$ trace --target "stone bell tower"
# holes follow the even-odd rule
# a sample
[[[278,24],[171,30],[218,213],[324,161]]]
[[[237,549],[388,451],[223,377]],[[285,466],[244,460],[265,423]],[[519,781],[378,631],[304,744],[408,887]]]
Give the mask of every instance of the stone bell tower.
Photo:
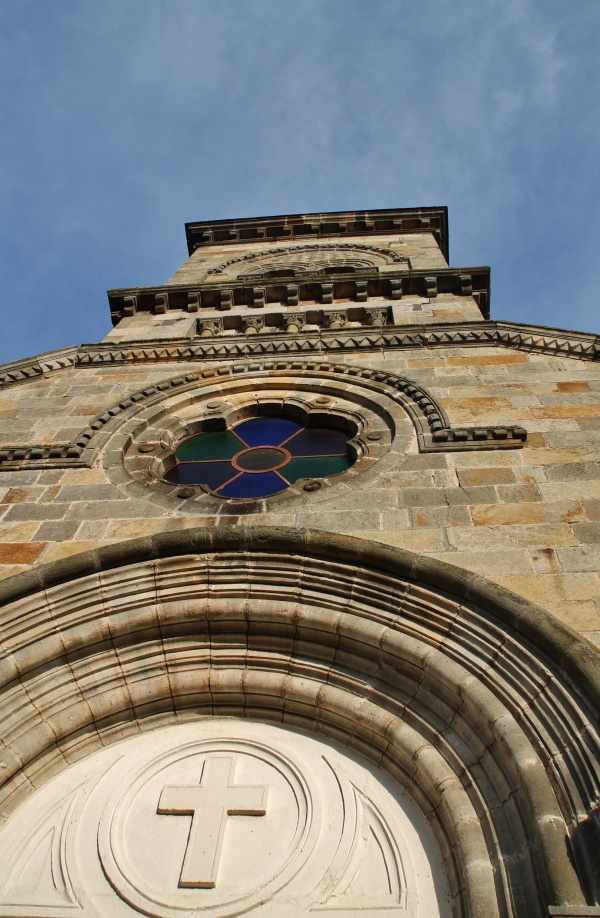
[[[595,336],[490,319],[490,268],[449,266],[447,208],[435,207],[187,223],[188,260],[164,285],[108,291],[113,328],[101,343],[67,348],[0,367],[0,916],[15,918],[225,916],[397,916],[401,918],[573,918],[600,915],[600,662],[600,523],[600,344]]]

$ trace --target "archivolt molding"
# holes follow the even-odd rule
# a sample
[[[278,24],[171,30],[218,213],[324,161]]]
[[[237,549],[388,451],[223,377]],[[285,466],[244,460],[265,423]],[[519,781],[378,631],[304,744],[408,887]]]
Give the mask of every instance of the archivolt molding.
[[[477,576],[401,551],[330,534],[254,528],[208,532],[204,529],[167,533],[106,548],[14,577],[0,585],[2,609],[2,782],[1,811],[6,817],[34,789],[71,762],[118,738],[162,724],[218,715],[277,722],[334,737],[384,767],[408,790],[434,829],[445,861],[456,916],[507,916],[599,914],[600,892],[597,873],[600,746],[597,705],[600,700],[600,663],[592,648],[536,607]]]
[[[317,257],[321,259],[338,254],[348,256],[349,262],[353,254],[359,253],[362,261],[373,267],[380,263],[407,263],[407,258],[399,254],[390,248],[356,243],[319,244],[303,245],[288,247],[268,248],[230,259],[210,269],[207,274],[222,274],[236,264],[250,265],[249,271],[254,274],[259,272],[251,270],[253,263],[270,262],[273,258],[278,264],[281,260],[286,266],[297,258],[308,265]],[[375,261],[371,258],[368,262],[364,259],[365,254],[375,256]],[[333,260],[331,264],[339,264]]]
[[[186,436],[186,427],[193,419],[188,415],[177,424],[177,412],[195,403],[197,411],[206,400],[218,398],[225,393],[252,392],[245,409],[250,413],[250,406],[272,400],[273,390],[278,390],[279,405],[286,397],[286,388],[290,398],[334,397],[347,404],[336,409],[358,419],[358,426],[367,436],[382,432],[389,444],[397,434],[397,427],[407,415],[412,421],[421,453],[454,450],[520,448],[528,435],[524,428],[510,426],[453,428],[442,408],[428,391],[404,376],[364,367],[316,361],[275,361],[267,360],[201,369],[176,376],[132,393],[101,412],[68,444],[16,446],[0,446],[0,470],[24,468],[90,466],[119,429],[124,435],[121,440],[110,443],[109,467],[120,464],[120,454],[113,451],[130,448],[133,441],[149,427],[154,427],[146,439],[155,438],[155,449],[148,451],[156,454],[167,420],[157,429],[157,417],[170,413],[174,420],[169,429],[173,434],[176,426],[180,437]],[[376,458],[382,453],[373,435],[370,442],[363,441],[360,445],[361,456]],[[163,448],[172,446],[174,441],[167,433],[162,438]],[[321,411],[336,411],[335,406],[321,405]],[[227,402],[221,404],[222,411],[227,415]],[[174,402],[169,401],[173,393],[177,394]],[[151,470],[148,477],[156,477]]]

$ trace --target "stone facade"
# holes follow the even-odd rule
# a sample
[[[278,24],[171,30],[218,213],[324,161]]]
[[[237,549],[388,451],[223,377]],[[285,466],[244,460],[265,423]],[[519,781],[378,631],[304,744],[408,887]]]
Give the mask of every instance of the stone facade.
[[[231,716],[275,723],[339,744],[325,758],[348,748],[384,770],[408,793],[433,831],[419,829],[429,860],[441,916],[600,915],[598,730],[600,615],[600,339],[589,335],[489,320],[489,269],[447,267],[447,212],[435,209],[320,215],[187,225],[190,258],[163,287],[108,291],[114,327],[104,341],[0,367],[0,598],[5,608],[2,634],[5,719],[0,874],[13,892],[0,901],[0,915],[62,915],[77,905],[82,914],[237,914],[240,907],[262,910],[261,895],[229,880],[228,893],[199,899],[200,880],[178,898],[132,890],[120,867],[102,865],[120,902],[96,885],[62,879],[61,900],[34,900],[28,869],[37,809],[51,815],[53,795],[82,758],[101,771],[100,748],[148,730],[150,747],[160,728]],[[245,418],[277,415],[342,427],[350,433],[353,464],[342,474],[316,480],[299,479],[279,495],[254,499],[223,499],[203,485],[172,485],[161,479],[179,441],[204,430],[220,430]],[[432,915],[431,885],[421,889],[375,816],[365,817],[383,854],[378,869],[397,878],[373,899],[366,876],[326,888],[310,871],[280,894],[274,873],[263,880],[264,914],[307,914],[322,908],[345,914]],[[25,818],[17,861],[7,847],[19,812]]]

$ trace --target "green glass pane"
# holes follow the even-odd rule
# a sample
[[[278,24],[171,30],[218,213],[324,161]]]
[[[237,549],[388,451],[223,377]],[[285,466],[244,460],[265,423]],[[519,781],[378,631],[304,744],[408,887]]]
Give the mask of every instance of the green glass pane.
[[[176,449],[175,455],[180,462],[215,460],[230,459],[245,448],[238,438],[228,431],[218,431],[214,432],[207,432],[193,436],[181,442]]]
[[[339,474],[345,471],[350,467],[351,463],[347,456],[334,456],[330,457],[318,457],[293,459],[285,466],[279,470],[279,474],[291,484],[302,478],[324,478]]]

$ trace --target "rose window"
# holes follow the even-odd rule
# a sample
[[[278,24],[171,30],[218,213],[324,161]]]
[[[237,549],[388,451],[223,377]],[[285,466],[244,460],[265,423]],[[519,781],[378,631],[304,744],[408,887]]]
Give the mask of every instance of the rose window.
[[[308,427],[299,421],[279,416],[265,416],[242,421],[225,430],[203,432],[189,437],[179,442],[174,452],[175,464],[164,473],[163,480],[176,485],[204,485],[220,496],[227,498],[251,498],[266,497],[283,491],[300,479],[326,478],[346,471],[354,461],[349,454],[347,445],[352,435],[339,430],[322,427]]]

